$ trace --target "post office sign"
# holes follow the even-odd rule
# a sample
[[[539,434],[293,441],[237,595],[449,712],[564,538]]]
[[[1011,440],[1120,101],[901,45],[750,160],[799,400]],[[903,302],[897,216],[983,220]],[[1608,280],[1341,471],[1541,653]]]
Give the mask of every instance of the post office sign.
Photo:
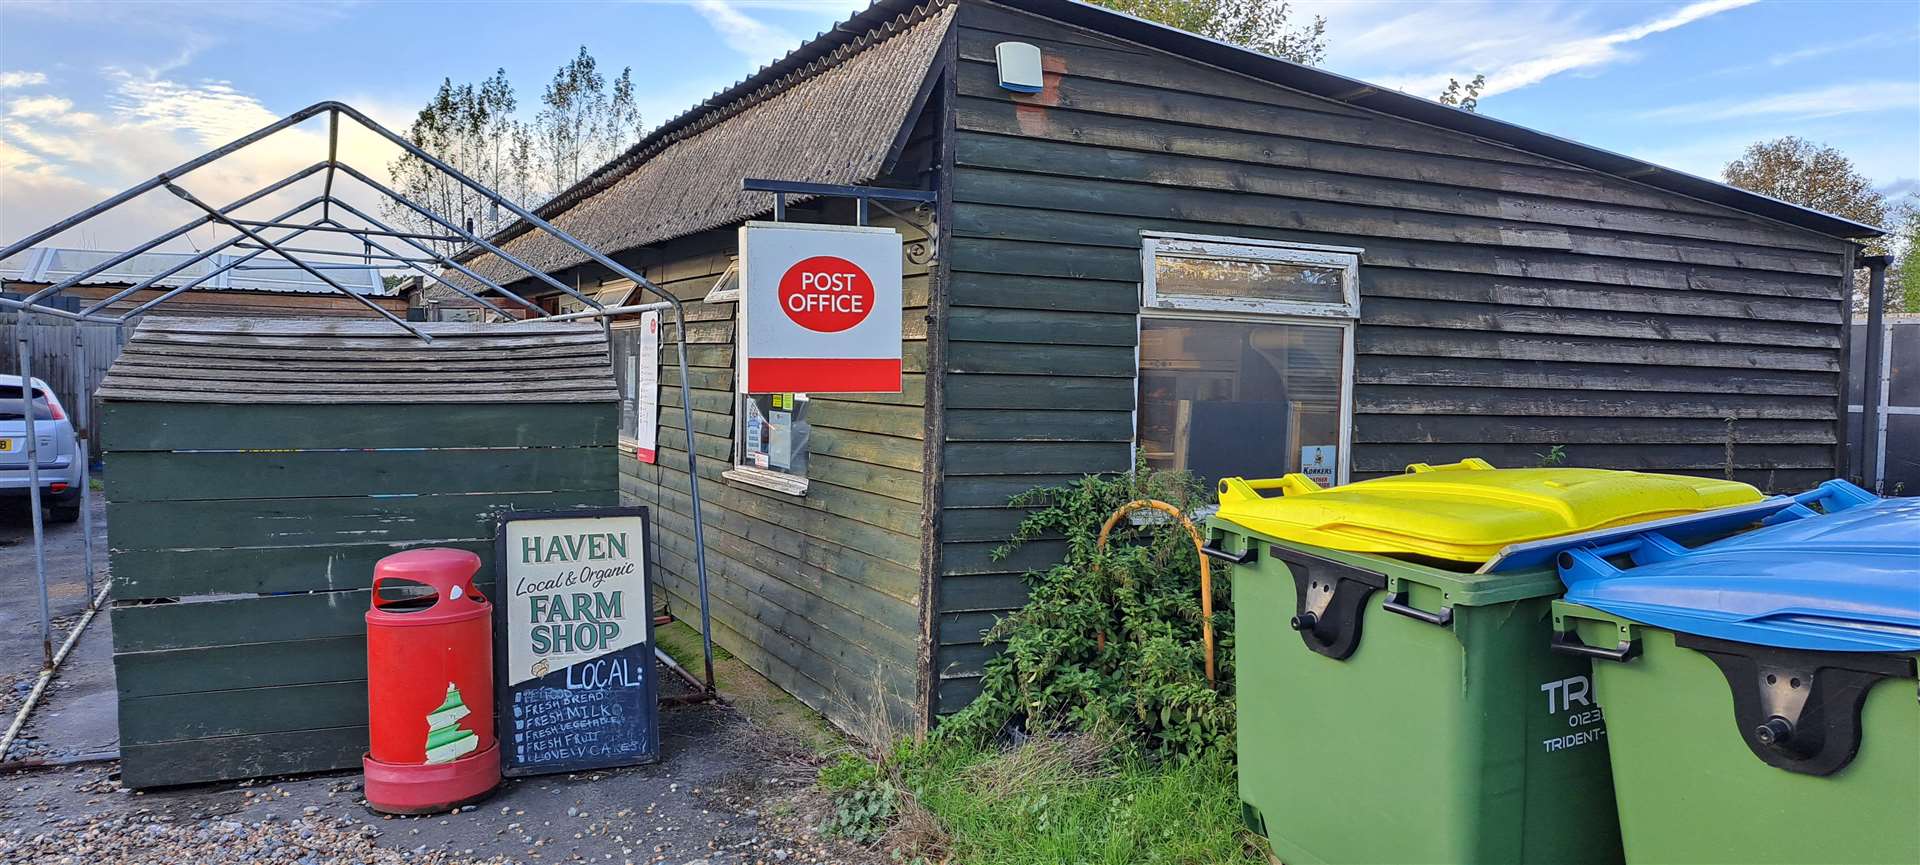
[[[741,393],[898,393],[901,389],[902,353],[902,238],[891,228],[763,222],[750,222],[739,229],[741,276],[740,349],[743,359],[739,384]]]

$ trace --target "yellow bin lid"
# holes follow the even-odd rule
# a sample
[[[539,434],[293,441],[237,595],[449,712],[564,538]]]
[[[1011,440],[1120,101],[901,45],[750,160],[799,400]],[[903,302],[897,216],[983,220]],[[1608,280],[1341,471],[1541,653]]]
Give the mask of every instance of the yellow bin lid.
[[[1479,458],[1444,465],[1412,464],[1405,474],[1325,489],[1299,472],[1270,480],[1225,479],[1220,482],[1218,518],[1274,538],[1343,551],[1406,554],[1467,563],[1487,562],[1508,545],[1760,501],[1760,491],[1745,483],[1695,477],[1583,468],[1497,469]],[[1266,498],[1261,490],[1279,490],[1283,495]]]

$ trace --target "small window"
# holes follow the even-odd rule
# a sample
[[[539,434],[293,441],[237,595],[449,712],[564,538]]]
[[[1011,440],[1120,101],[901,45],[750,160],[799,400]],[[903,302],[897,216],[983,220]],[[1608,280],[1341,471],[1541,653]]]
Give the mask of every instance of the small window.
[[[806,394],[785,393],[781,394],[744,394],[738,396],[739,404],[735,467],[725,474],[729,478],[791,494],[802,494],[806,492],[811,430],[806,414],[810,401]]]
[[[1144,240],[1145,271],[1148,275],[1143,305],[1150,308],[1200,310],[1354,318],[1358,315],[1357,250],[1346,248],[1273,244],[1237,239],[1200,239],[1183,235],[1150,235]]]
[[[740,289],[737,259],[730,261],[727,267],[717,279],[704,298],[704,303],[738,302]]]
[[[633,440],[639,423],[637,414],[639,402],[638,384],[641,377],[639,367],[642,359],[638,355],[642,332],[642,328],[622,322],[622,326],[615,326],[611,331],[610,345],[615,379],[620,396],[621,415],[619,425],[621,440]]]
[[[1226,476],[1272,477],[1300,471],[1328,486],[1347,477],[1353,356],[1353,320],[1358,315],[1357,250],[1294,246],[1238,239],[1151,235],[1144,238],[1145,278],[1140,325],[1136,415],[1138,445],[1150,466],[1192,472],[1208,484]]]

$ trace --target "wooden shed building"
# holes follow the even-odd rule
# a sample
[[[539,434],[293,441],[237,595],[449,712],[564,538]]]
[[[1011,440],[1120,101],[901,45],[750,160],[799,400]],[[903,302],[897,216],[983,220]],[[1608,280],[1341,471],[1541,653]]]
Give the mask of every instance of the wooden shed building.
[[[496,519],[505,510],[549,510],[617,503],[616,398],[603,328],[588,324],[529,322],[503,326],[445,323],[418,325],[435,339],[428,344],[385,321],[265,321],[213,318],[145,318],[100,386],[113,606],[111,610],[123,781],[141,787],[359,767],[368,746],[365,621],[374,562],[395,552],[428,545],[472,550],[483,557],[475,585],[490,595]]]
[[[1006,561],[990,556],[1021,519],[1008,496],[1085,474],[1126,470],[1136,447],[1153,463],[1208,475],[1303,472],[1342,482],[1475,455],[1503,465],[1533,465],[1558,445],[1567,464],[1733,476],[1775,489],[1795,489],[1834,476],[1844,435],[1843,358],[1855,243],[1878,229],[1070,0],[883,1],[672,121],[548,205],[541,214],[685,298],[716,641],[830,717],[850,726],[877,703],[902,722],[925,724],[978,693],[984,627],[1025,600],[1022,572],[1057,558],[1058,544],[1030,543]],[[868,397],[736,394],[734,228],[771,212],[773,196],[740,191],[745,177],[937,190],[937,206],[876,218],[907,241],[903,393]],[[664,325],[657,416],[636,417],[635,330],[615,330],[615,367],[627,404],[622,435],[658,423],[658,463],[622,457],[623,498],[656,507],[658,570],[679,611],[694,608],[688,483],[671,327]],[[769,480],[741,442],[753,400],[802,407],[811,430],[803,472]],[[606,275],[546,236],[509,228],[496,241],[571,284],[594,285]],[[789,199],[788,220],[851,223],[848,201]],[[1043,75],[1033,90],[999,59],[1007,42],[1036,47]],[[511,269],[477,252],[467,257],[506,278]]]

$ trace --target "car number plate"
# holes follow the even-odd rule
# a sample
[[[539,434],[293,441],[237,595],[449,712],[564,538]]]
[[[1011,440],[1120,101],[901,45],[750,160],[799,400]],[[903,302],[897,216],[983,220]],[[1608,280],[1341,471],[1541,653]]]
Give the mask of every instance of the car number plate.
[[[9,452],[16,449],[16,440],[8,438],[0,438],[0,452]]]

